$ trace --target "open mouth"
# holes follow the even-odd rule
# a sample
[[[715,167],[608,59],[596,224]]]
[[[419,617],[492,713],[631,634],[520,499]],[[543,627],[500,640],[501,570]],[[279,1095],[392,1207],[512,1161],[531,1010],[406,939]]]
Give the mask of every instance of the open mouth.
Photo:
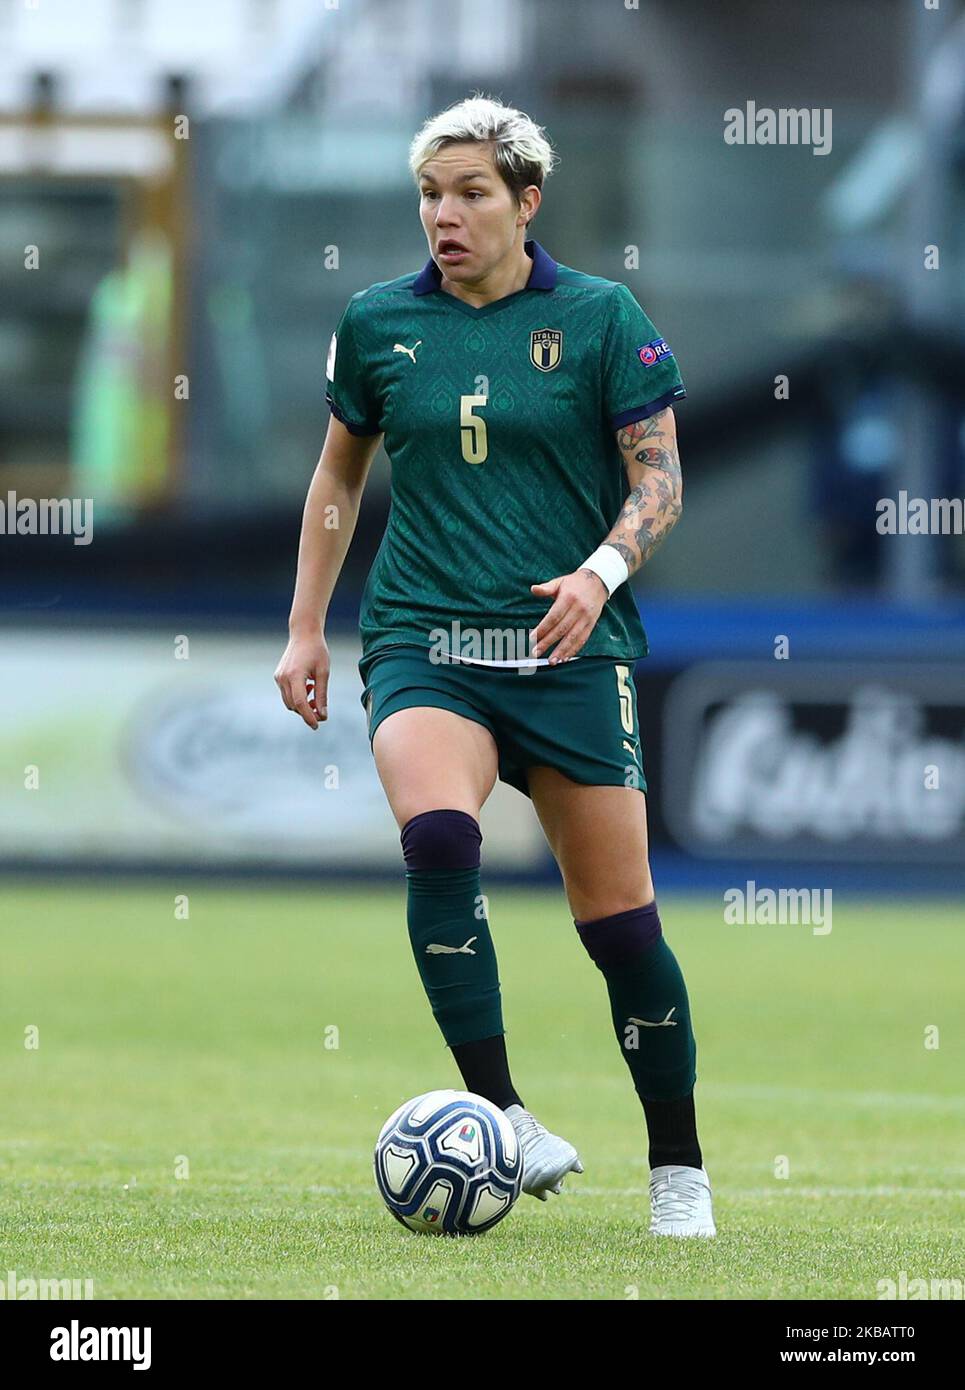
[[[468,255],[468,250],[463,244],[453,239],[445,238],[438,243],[437,252],[440,258],[446,261],[453,262],[457,261]]]

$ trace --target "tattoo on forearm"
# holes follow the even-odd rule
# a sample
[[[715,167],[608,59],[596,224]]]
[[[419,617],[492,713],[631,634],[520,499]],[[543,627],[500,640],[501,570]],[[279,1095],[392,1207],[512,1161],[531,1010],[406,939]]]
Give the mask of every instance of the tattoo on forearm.
[[[617,439],[632,486],[619,516],[605,543],[612,546],[623,556],[632,574],[645,563],[673,528],[682,512],[682,478],[672,413],[669,408],[656,415],[629,425],[617,432]]]
[[[605,543],[617,551],[622,556],[631,572],[635,568],[637,561],[637,557],[634,551],[630,547],[623,543],[617,541],[609,540]]]

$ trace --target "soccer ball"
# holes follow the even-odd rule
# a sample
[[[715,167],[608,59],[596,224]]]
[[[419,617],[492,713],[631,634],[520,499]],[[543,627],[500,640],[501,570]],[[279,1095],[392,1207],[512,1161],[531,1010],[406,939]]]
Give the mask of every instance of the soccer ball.
[[[386,1120],[375,1147],[374,1166],[377,1186],[390,1212],[412,1231],[454,1235],[478,1234],[491,1228],[509,1212],[520,1194],[522,1174],[521,1154],[515,1131],[504,1113],[483,1097],[466,1091],[436,1090],[407,1101]]]

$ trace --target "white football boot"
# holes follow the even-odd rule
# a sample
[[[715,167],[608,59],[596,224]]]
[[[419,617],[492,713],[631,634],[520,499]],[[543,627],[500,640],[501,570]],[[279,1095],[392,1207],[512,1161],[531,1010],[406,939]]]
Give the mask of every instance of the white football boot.
[[[716,1233],[712,1208],[710,1180],[705,1169],[676,1165],[662,1165],[651,1170],[649,1188],[651,1207],[650,1234],[682,1237],[714,1237]]]
[[[512,1104],[504,1112],[512,1124],[519,1141],[523,1164],[522,1191],[546,1202],[549,1191],[559,1195],[565,1174],[571,1171],[582,1173],[584,1169],[576,1150],[569,1142],[549,1132],[530,1112],[520,1105]]]

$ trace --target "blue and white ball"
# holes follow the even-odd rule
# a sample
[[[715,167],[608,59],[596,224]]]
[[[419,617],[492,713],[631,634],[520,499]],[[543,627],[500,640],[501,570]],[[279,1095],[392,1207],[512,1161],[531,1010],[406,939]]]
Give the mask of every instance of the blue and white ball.
[[[409,1100],[391,1115],[382,1128],[375,1148],[374,1163],[377,1186],[390,1212],[412,1231],[454,1235],[478,1234],[491,1228],[510,1211],[521,1191],[522,1161],[516,1133],[506,1115],[483,1097],[466,1091],[436,1090]]]

